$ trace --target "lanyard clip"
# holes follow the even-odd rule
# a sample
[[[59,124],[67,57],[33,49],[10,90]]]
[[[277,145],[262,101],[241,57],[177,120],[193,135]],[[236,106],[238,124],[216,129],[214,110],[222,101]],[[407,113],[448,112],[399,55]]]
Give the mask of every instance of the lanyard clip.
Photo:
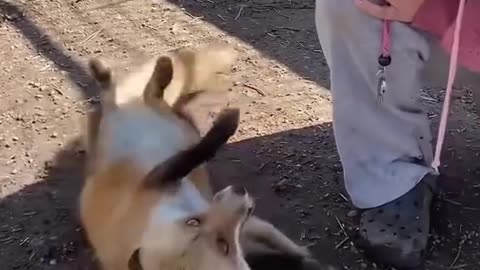
[[[383,102],[383,97],[387,89],[386,79],[385,74],[385,67],[383,66],[379,66],[379,69],[376,75],[378,79],[377,84],[377,103],[380,104]]]

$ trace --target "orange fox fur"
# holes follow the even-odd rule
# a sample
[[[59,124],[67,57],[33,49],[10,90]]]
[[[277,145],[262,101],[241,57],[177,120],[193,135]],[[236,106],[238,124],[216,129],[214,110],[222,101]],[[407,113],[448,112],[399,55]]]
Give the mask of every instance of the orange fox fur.
[[[89,162],[88,176],[80,197],[80,216],[88,238],[103,269],[108,270],[152,270],[167,269],[204,270],[218,268],[222,270],[245,270],[249,269],[243,258],[243,254],[257,249],[265,243],[271,248],[299,257],[309,257],[308,249],[296,245],[272,225],[249,214],[247,195],[233,195],[224,190],[216,195],[229,194],[220,200],[212,199],[213,195],[204,163],[233,135],[238,124],[238,110],[225,111],[206,135],[201,138],[196,127],[182,111],[182,107],[189,101],[183,97],[203,91],[219,90],[220,73],[226,72],[236,59],[236,53],[232,48],[224,46],[205,46],[197,49],[180,49],[155,58],[120,78],[98,60],[90,60],[90,70],[103,89],[100,109],[90,112],[86,139]],[[238,201],[236,208],[230,205]]]

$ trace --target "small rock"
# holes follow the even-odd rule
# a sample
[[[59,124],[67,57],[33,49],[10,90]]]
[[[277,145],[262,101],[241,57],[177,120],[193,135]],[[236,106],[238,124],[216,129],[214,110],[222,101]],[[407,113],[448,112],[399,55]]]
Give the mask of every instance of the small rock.
[[[53,259],[49,261],[49,264],[52,265],[56,265],[57,263],[58,262],[54,259]]]
[[[18,173],[18,170],[17,169],[13,169],[11,172],[12,175],[14,175]]]
[[[35,88],[40,88],[40,85],[39,84],[35,82],[30,81],[27,83],[30,87],[31,86]]]
[[[306,211],[302,209],[298,211],[300,212],[300,214],[304,217],[309,215],[310,214]]]
[[[348,212],[347,215],[349,217],[354,217],[358,215],[358,211],[356,210],[352,210]]]
[[[11,13],[13,14],[7,14],[6,13],[5,18],[10,21],[15,21],[19,19],[21,17],[20,14],[16,13]]]
[[[50,169],[54,167],[54,165],[52,161],[46,161],[44,162],[44,166],[46,169]]]
[[[287,186],[287,182],[290,180],[287,178],[285,178],[283,179],[277,183],[273,185],[273,189],[276,191],[278,191],[285,190]]]
[[[52,138],[57,138],[58,137],[58,133],[54,132],[49,136]]]
[[[13,138],[12,136],[12,141],[16,142],[20,139],[18,137],[14,136]]]

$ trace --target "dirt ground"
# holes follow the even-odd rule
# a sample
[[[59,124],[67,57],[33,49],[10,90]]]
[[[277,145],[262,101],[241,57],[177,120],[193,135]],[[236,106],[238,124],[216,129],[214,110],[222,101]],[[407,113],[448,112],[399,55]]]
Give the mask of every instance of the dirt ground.
[[[234,182],[244,184],[257,199],[258,213],[273,222],[298,242],[310,244],[318,259],[348,269],[382,269],[364,259],[352,243],[356,231],[348,198],[338,185],[341,169],[333,138],[331,120],[331,101],[328,82],[328,71],[314,28],[314,0],[253,0],[249,1],[219,0],[176,1],[152,0],[121,1],[116,4],[90,0],[0,0],[0,164],[0,269],[88,269],[91,258],[82,238],[76,215],[77,196],[82,180],[83,150],[78,138],[86,108],[98,101],[95,97],[97,90],[85,69],[87,57],[98,56],[115,63],[126,63],[140,56],[151,55],[182,46],[194,46],[208,41],[223,40],[235,45],[242,54],[232,73],[235,83],[229,95],[229,103],[242,108],[242,123],[235,138],[214,161],[211,167],[217,185],[222,186]],[[479,119],[470,88],[460,88],[455,93],[444,160],[442,183],[444,196],[435,203],[433,238],[426,269],[480,269],[479,229],[477,225],[480,220],[480,140]],[[437,88],[426,88],[424,100],[434,123],[438,120],[443,91]]]

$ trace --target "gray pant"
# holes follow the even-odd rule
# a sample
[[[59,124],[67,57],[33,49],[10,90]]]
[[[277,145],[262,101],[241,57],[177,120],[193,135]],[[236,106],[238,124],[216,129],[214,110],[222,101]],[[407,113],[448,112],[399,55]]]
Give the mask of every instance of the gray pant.
[[[426,112],[422,110],[420,102],[420,89],[423,85],[421,74],[430,53],[429,45],[425,36],[402,23],[393,23],[391,27],[392,41],[392,62],[386,72],[388,87],[381,104],[377,104],[377,81],[376,74],[378,67],[377,60],[381,50],[382,22],[360,12],[354,5],[352,0],[316,0],[316,25],[320,42],[330,69],[335,140],[344,170],[345,186],[355,206],[362,208],[376,207],[398,198],[410,190],[427,174],[431,171],[430,164],[432,160],[431,131]]]

